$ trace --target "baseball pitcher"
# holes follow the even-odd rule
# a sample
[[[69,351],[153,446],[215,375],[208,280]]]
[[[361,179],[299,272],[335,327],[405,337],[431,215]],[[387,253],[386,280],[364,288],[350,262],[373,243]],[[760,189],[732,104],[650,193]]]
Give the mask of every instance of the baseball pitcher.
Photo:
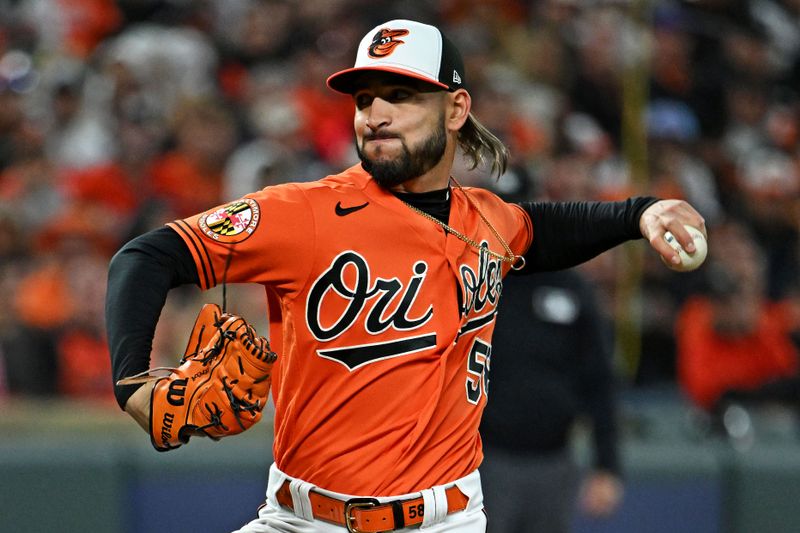
[[[702,217],[684,201],[636,198],[614,203],[507,203],[485,190],[462,187],[450,171],[459,149],[476,165],[487,163],[499,174],[504,171],[508,153],[500,141],[474,118],[462,57],[438,28],[408,20],[392,20],[371,30],[360,43],[354,67],[331,75],[328,87],[353,97],[355,138],[361,164],[316,181],[275,185],[138,237],[124,246],[111,261],[107,302],[108,333],[119,405],[142,425],[159,451],[179,447],[196,435],[218,438],[245,430],[257,421],[270,389],[275,405],[274,463],[270,469],[265,503],[241,532],[386,532],[390,531],[485,532],[487,527],[478,468],[483,457],[478,425],[489,395],[493,328],[504,277],[509,271],[532,272],[570,267],[628,240],[645,237],[667,261],[678,257],[662,238],[668,230],[691,252],[691,239],[682,224],[704,227]],[[158,316],[170,288],[192,282],[205,290],[223,282],[261,284],[268,304],[269,341],[257,335],[244,320],[212,306],[199,319],[180,365],[176,369],[149,370],[149,351]]]

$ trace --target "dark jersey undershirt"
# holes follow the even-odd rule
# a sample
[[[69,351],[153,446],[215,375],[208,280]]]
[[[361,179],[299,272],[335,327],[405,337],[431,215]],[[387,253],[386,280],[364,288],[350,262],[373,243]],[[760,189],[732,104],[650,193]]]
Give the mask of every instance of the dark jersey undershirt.
[[[170,228],[164,227],[139,236],[123,246],[110,262],[106,302],[106,326],[114,380],[148,370],[156,324],[170,289],[185,284],[200,284],[192,255],[180,236]],[[534,242],[525,255],[526,265],[522,272],[550,271],[572,267],[628,240],[641,238],[638,222],[642,212],[657,199],[641,197],[619,202],[523,202],[519,204],[531,217],[534,230]],[[448,222],[450,209],[449,188],[425,193],[397,193],[399,198],[444,222]],[[122,408],[138,386],[115,386],[116,400]]]
[[[404,202],[409,204],[436,218],[442,222],[448,223],[450,210],[450,188],[437,190],[421,193],[416,193],[394,192],[394,195]]]

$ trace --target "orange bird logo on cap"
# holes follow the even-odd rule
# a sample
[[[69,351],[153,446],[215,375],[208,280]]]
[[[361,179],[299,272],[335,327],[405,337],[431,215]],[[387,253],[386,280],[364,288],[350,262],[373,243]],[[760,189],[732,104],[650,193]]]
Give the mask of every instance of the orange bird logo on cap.
[[[395,38],[404,36],[409,34],[409,30],[399,29],[401,30],[381,29],[374,36],[368,50],[368,56],[375,58],[381,58],[390,55],[395,49],[399,45],[405,42]]]

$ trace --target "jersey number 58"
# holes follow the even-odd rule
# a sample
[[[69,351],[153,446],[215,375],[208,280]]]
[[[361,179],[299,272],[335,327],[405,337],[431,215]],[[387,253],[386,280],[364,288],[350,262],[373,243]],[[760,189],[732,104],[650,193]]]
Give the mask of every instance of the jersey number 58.
[[[467,363],[466,394],[469,402],[477,405],[483,393],[488,395],[488,373],[490,369],[491,345],[478,338],[476,338],[469,352]]]

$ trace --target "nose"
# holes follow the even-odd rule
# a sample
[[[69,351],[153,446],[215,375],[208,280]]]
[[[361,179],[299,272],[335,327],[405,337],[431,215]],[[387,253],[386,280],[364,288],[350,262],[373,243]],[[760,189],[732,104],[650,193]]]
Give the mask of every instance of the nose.
[[[373,131],[377,131],[383,128],[388,127],[391,123],[391,104],[385,100],[377,97],[372,100],[372,101],[367,114],[366,124],[369,129]]]

